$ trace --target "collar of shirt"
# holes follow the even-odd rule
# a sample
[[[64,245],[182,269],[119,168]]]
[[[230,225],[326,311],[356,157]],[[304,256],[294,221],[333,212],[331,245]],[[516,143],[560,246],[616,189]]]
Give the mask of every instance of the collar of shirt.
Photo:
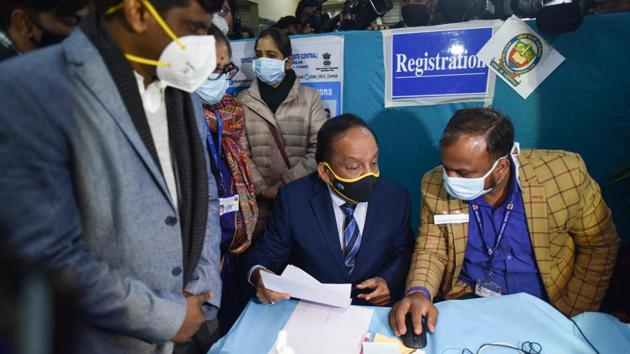
[[[336,194],[329,186],[327,186],[331,197],[335,218],[336,223],[339,236],[340,244],[342,251],[344,247],[343,228],[345,219],[345,215],[341,208],[341,206],[347,202]],[[353,215],[356,221],[359,228],[359,232],[363,235],[364,226],[366,221],[368,202],[362,202],[357,204]]]
[[[143,76],[138,73],[134,71],[134,75],[138,84],[139,92],[141,96],[144,108],[148,113],[154,113],[158,111],[164,102],[164,96],[165,90],[167,86],[159,80],[154,81],[145,87],[145,81]]]

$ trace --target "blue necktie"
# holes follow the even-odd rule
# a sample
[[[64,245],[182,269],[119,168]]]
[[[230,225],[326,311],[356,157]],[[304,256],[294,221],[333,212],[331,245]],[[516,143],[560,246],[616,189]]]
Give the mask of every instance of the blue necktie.
[[[356,257],[361,243],[361,235],[356,221],[353,214],[357,204],[346,203],[341,206],[341,209],[345,215],[343,235],[344,239],[344,263],[349,274],[353,272]]]

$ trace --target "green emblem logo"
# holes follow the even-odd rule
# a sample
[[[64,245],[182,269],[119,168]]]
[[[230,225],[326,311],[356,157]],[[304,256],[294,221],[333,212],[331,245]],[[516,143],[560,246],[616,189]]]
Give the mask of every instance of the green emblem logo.
[[[493,59],[490,65],[515,87],[521,83],[516,78],[534,69],[542,57],[543,53],[543,47],[539,38],[532,34],[528,33],[524,33],[514,37],[505,45],[498,63]]]

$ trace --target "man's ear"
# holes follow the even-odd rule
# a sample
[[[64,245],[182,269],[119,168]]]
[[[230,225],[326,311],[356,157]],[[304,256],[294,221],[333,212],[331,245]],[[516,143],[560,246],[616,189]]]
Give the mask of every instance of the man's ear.
[[[507,175],[509,172],[511,164],[509,158],[499,160],[497,168],[495,172],[499,171],[500,175],[498,176],[500,176],[499,180],[503,180]]]
[[[151,14],[145,7],[140,0],[123,0],[123,6],[121,10],[124,17],[128,25],[133,32],[139,33],[143,33],[147,30],[148,26],[148,21],[151,21],[153,18]]]
[[[21,9],[15,9],[10,16],[11,21],[10,22],[16,33],[20,34],[21,36],[31,38],[33,35],[33,28],[34,26],[25,10]]]
[[[317,168],[318,175],[322,181],[323,181],[327,184],[331,183],[332,181],[329,175],[328,167],[322,162],[319,162]]]

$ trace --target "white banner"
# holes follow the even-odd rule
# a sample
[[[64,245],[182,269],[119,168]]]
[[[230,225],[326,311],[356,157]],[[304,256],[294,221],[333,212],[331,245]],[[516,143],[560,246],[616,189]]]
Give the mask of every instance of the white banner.
[[[525,99],[566,59],[559,53],[525,23],[513,15],[503,25],[499,30],[479,52],[478,57],[485,63],[511,87]]]
[[[322,36],[307,36],[291,38],[293,67],[302,84],[314,88],[320,93],[325,111],[331,117],[342,114],[344,46],[344,36],[330,35]],[[240,69],[239,73],[234,77],[228,92],[235,94],[249,87],[256,76],[251,67],[252,60],[255,59],[255,40],[232,41],[232,60]]]

